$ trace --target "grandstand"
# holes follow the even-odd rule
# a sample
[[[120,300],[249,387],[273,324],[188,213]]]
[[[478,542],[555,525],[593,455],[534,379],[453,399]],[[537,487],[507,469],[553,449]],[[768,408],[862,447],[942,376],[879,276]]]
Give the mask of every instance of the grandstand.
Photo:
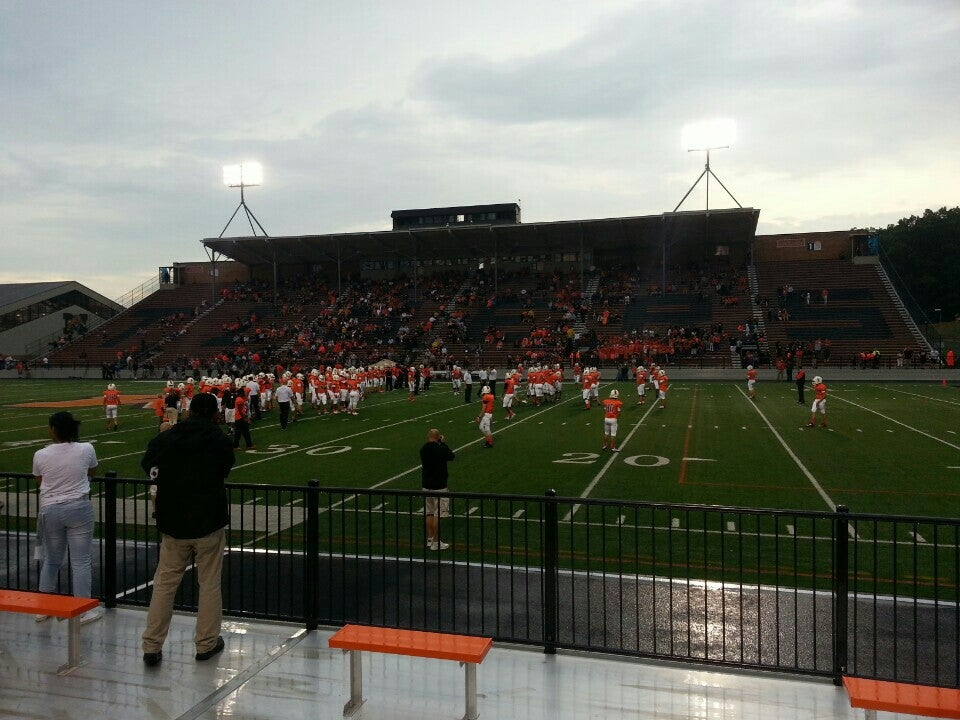
[[[921,359],[930,348],[902,305],[875,256],[856,256],[863,244],[849,231],[756,237],[757,209],[738,209],[563,222],[464,225],[375,232],[292,237],[207,239],[203,242],[215,262],[177,264],[174,283],[160,286],[156,292],[50,358],[56,365],[109,365],[143,374],[242,371],[271,364],[370,363],[385,357],[404,364],[424,362],[442,369],[455,362],[504,368],[517,363],[566,362],[576,356],[613,367],[645,354],[669,363],[722,368],[772,360],[800,346],[810,354],[818,347],[821,361],[850,364],[860,352],[876,352],[892,362],[900,352]]]

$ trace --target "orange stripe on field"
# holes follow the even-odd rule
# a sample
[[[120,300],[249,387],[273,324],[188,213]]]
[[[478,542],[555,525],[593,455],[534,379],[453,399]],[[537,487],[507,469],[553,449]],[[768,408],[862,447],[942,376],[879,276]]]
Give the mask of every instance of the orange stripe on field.
[[[692,426],[699,386],[695,386],[691,408],[685,440],[678,484],[682,485],[685,484],[685,480],[687,464],[688,450],[693,427]]]
[[[94,397],[71,400],[67,400],[34,402],[11,405],[5,407],[26,408],[70,408],[93,407],[103,405],[103,395]],[[155,399],[156,394],[130,394],[132,395],[121,394],[121,405],[140,403],[150,400]]]

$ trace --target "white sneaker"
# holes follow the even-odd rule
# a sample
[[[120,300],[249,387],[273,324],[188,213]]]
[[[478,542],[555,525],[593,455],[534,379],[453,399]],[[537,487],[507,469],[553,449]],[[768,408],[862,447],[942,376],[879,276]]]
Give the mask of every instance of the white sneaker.
[[[103,616],[103,611],[101,608],[97,607],[81,615],[79,619],[81,625],[88,624],[100,620]]]
[[[430,550],[435,551],[440,550],[444,550],[449,548],[449,544],[440,540],[439,542],[430,544]]]

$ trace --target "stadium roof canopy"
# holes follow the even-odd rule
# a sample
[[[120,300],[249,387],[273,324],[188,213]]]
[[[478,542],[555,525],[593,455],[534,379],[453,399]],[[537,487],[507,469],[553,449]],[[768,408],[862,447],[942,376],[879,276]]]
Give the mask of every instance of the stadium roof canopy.
[[[73,284],[73,281],[55,281],[51,282],[18,283],[0,284],[0,310],[10,306],[18,306],[34,299],[35,297],[45,295],[50,292]]]
[[[750,242],[754,239],[760,210],[751,208],[704,210],[631,217],[493,225],[482,225],[296,236],[208,238],[201,241],[208,250],[246,265],[281,264],[319,264],[343,258],[345,252],[352,258],[373,260],[390,259],[482,257],[493,255],[574,251],[583,246],[596,250],[645,246],[656,247],[682,240],[693,243],[733,244]]]

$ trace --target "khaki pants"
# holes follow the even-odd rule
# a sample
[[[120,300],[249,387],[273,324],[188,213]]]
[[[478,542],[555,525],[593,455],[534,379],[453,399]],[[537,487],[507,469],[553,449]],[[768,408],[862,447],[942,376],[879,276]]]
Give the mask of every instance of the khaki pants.
[[[223,552],[225,545],[225,529],[220,529],[204,537],[195,539],[177,539],[163,534],[145,630],[142,636],[142,647],[144,653],[154,653],[161,649],[167,635],[172,617],[174,597],[181,583],[184,573],[191,561],[195,561],[199,587],[199,599],[195,635],[196,653],[206,652],[214,647],[220,634],[222,613],[221,576]]]

